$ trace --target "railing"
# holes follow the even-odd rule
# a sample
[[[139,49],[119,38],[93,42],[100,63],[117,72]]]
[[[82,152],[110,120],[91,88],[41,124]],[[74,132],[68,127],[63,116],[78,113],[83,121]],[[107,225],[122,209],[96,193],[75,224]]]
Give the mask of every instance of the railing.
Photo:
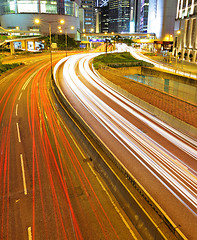
[[[129,50],[131,54],[132,55],[136,58],[140,60],[144,60],[153,64],[157,68],[159,68],[166,71],[181,75],[183,76],[197,79],[197,73],[192,72],[188,71],[184,71],[183,69],[178,69],[176,66],[174,67],[166,63],[161,63],[157,61],[151,59],[138,52],[134,51],[132,48],[128,47]]]

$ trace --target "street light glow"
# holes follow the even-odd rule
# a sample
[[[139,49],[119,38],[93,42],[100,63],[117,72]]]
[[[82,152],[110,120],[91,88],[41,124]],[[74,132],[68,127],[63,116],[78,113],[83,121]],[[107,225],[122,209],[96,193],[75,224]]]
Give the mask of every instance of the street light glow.
[[[65,22],[64,18],[63,20],[62,18],[60,21],[60,24],[64,24]]]
[[[41,21],[37,18],[33,21],[37,24],[41,23],[39,22]]]

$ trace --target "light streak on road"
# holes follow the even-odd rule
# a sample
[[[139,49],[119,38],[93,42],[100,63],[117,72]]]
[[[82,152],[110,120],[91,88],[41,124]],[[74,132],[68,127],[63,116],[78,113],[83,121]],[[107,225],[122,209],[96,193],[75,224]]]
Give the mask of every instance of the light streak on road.
[[[186,153],[195,162],[197,159],[196,141],[180,133],[181,137],[179,137],[179,132],[168,126],[147,113],[119,94],[104,84],[97,75],[90,70],[89,61],[96,55],[79,55],[68,58],[64,65],[63,72],[65,83],[88,112],[90,112],[107,131],[117,140],[134,156],[172,193],[186,206],[196,215],[197,203],[197,182],[196,171],[181,159],[143,132],[135,127],[132,123],[122,116],[104,101],[97,96],[94,92],[102,92],[106,96],[117,104],[126,111],[136,117],[178,148]],[[87,86],[90,85],[97,89],[93,92]],[[79,71],[78,69],[79,74],[76,74],[77,63]],[[83,84],[85,80],[87,84]]]
[[[33,185],[36,186],[36,182],[39,182],[39,190],[41,195],[43,216],[45,216],[44,194],[42,192],[42,181],[41,172],[39,169],[40,162],[38,148],[38,142],[41,150],[46,167],[51,190],[52,191],[53,199],[54,212],[57,212],[55,216],[56,224],[61,223],[59,227],[57,224],[57,229],[60,228],[65,238],[83,239],[82,230],[77,219],[70,196],[68,186],[69,184],[73,185],[73,190],[75,189],[72,177],[73,173],[67,168],[67,164],[71,165],[75,174],[75,178],[79,179],[82,189],[86,195],[89,206],[98,222],[105,238],[108,239],[108,234],[106,230],[110,228],[114,235],[114,238],[119,239],[118,235],[116,231],[101,204],[98,197],[95,192],[82,168],[80,163],[66,136],[61,126],[57,121],[57,117],[53,110],[44,84],[46,72],[42,73],[43,72],[37,74],[34,79],[32,89],[32,94],[34,93],[35,98],[31,100],[31,113],[29,113],[29,124],[31,126],[31,131],[33,135],[33,157],[34,161],[33,172]],[[63,190],[65,197],[65,203],[67,214],[61,212],[57,192],[57,187],[54,181],[54,174],[52,171],[52,164],[56,171],[55,171],[58,176],[60,186]],[[36,187],[33,188],[33,225],[32,229],[33,235],[33,239],[36,239],[35,235],[36,233]],[[40,128],[40,123],[42,128],[42,135],[39,135],[37,130],[35,129]],[[65,223],[65,215],[70,215],[70,219],[67,219],[67,223]],[[73,228],[73,231],[67,232],[67,228]],[[76,198],[77,204],[81,205],[80,200]],[[36,138],[37,133],[39,141]],[[62,153],[62,149],[64,149],[64,154]],[[39,84],[39,88],[35,87]],[[48,232],[46,228],[44,232]],[[90,193],[92,197],[89,198]],[[81,206],[79,209],[83,209]]]
[[[129,236],[125,239],[132,239],[137,232],[130,222],[128,222],[132,229],[125,225],[126,221],[120,213],[118,216],[118,211],[106,196],[103,190],[88,167],[86,160],[86,154],[77,140],[58,111],[52,95],[48,77],[50,70],[50,65],[47,59],[25,67],[15,78],[8,78],[10,82],[2,81],[8,85],[0,90],[0,107],[1,111],[0,116],[0,195],[0,210],[1,214],[0,221],[0,239],[7,239],[14,233],[17,239],[23,239],[27,238],[32,240],[41,239],[92,239],[97,233],[98,239],[124,239],[120,236]],[[62,57],[58,54],[53,58],[55,62]]]
[[[145,56],[138,50],[128,46],[125,44],[119,45],[118,43],[118,47],[119,51],[127,51],[131,53],[131,55],[137,59],[145,61],[151,63],[157,68],[171,72],[177,74],[183,75],[187,77],[195,78],[196,80],[196,74],[194,74],[186,72],[176,69],[172,67],[167,66],[151,59]]]

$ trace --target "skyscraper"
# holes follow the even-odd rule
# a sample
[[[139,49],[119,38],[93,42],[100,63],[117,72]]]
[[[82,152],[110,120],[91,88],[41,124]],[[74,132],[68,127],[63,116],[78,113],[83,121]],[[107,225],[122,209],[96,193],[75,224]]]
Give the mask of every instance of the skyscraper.
[[[140,9],[140,20],[139,29],[141,33],[146,33],[147,31],[148,25],[148,21],[149,5],[149,0],[141,0]],[[151,12],[150,13],[151,15]]]
[[[96,4],[95,0],[89,0],[84,1],[82,0],[81,3],[81,5],[84,10],[84,22],[85,32],[94,32],[95,28],[95,4]]]
[[[129,0],[109,0],[109,31],[112,32],[130,32],[130,22],[131,4],[130,6],[131,1]]]
[[[148,29],[147,29],[149,33],[155,33],[157,38],[160,40],[165,41],[169,41],[174,32],[174,25],[175,21],[176,13],[177,0],[149,0],[149,6],[148,25]]]

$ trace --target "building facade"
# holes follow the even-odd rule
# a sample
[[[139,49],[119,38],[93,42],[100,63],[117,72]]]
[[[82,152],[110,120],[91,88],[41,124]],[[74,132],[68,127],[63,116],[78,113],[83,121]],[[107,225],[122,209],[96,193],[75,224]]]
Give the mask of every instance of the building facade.
[[[174,26],[176,15],[177,0],[149,0],[149,6],[148,23],[148,27],[147,29],[148,33],[155,33],[157,38],[161,41],[173,41],[174,27]]]
[[[101,33],[109,32],[109,4],[104,5],[106,6],[101,7]]]
[[[127,33],[130,32],[130,19],[131,9],[130,0],[109,0],[109,31],[112,32],[123,33],[123,32]]]
[[[102,7],[107,5],[109,0],[96,0],[96,7]]]
[[[95,7],[96,5],[95,0],[88,0],[84,1],[82,0],[81,2],[81,6],[84,10],[84,31],[82,32],[90,33],[95,31],[96,20],[95,17]]]
[[[147,33],[148,24],[148,20],[149,6],[149,0],[141,0],[140,9],[140,17],[139,32],[143,33]],[[151,15],[151,12],[150,13]]]
[[[197,0],[178,0],[177,7],[175,25],[175,29],[174,27],[175,32],[174,49],[173,47],[174,55],[175,56],[176,56],[183,60],[183,59],[193,61],[191,62],[196,62],[197,60]]]
[[[58,26],[60,19],[64,19],[65,25],[61,28],[67,28],[68,34],[70,30],[70,26],[74,26],[74,29],[72,33],[77,31],[80,27],[79,14],[80,0],[74,0],[76,1],[68,0],[63,1],[59,0],[51,0],[47,1],[41,0],[0,0],[0,14],[1,26],[7,29],[13,29],[17,27],[21,30],[33,31],[40,30],[40,34],[48,34],[49,30],[48,23],[52,24],[51,25],[51,29],[53,34],[57,33]],[[40,18],[40,26],[35,25],[34,18]]]

